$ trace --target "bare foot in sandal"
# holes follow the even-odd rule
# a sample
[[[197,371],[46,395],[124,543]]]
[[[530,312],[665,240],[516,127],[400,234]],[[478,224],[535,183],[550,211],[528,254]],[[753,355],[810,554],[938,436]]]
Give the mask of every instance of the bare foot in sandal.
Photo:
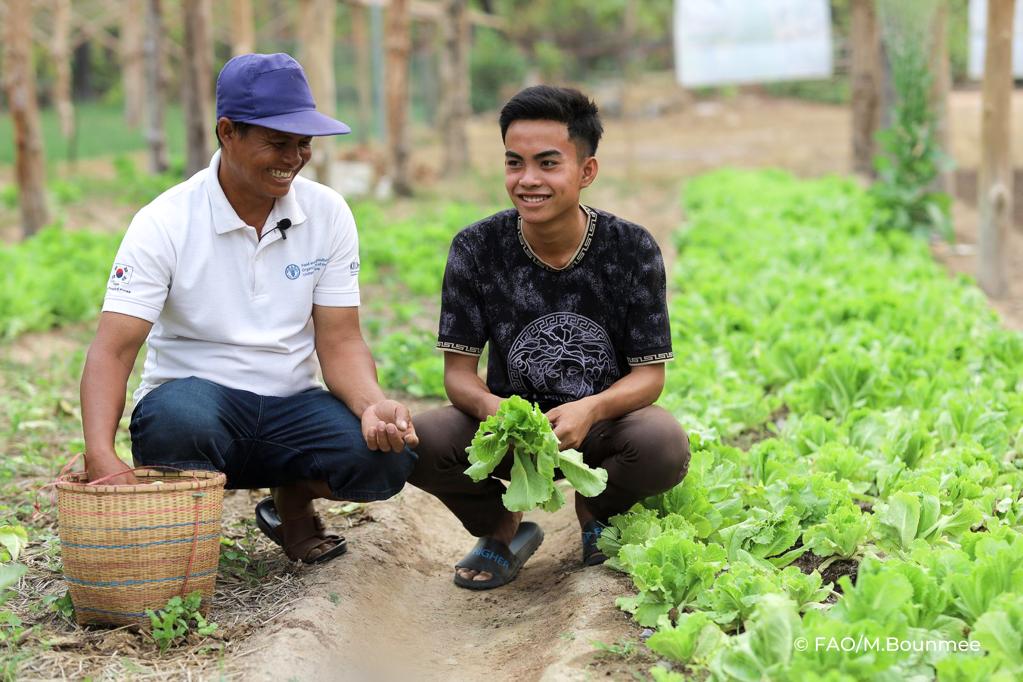
[[[347,548],[345,538],[334,534],[328,534],[322,521],[313,509],[312,500],[317,497],[330,497],[323,494],[318,483],[300,483],[294,485],[272,489],[273,498],[265,498],[256,506],[256,521],[259,528],[276,543],[281,546],[291,560],[312,563],[322,562],[344,553]]]
[[[346,543],[344,538],[335,534],[329,534],[325,532],[325,526],[317,514],[291,519],[282,519],[282,524],[280,528],[282,540],[282,546],[287,556],[294,561],[300,560],[305,563],[314,563],[325,561],[346,551]]]
[[[491,539],[507,547],[511,544],[519,528],[523,514],[519,512],[512,512],[508,511],[502,517],[493,533],[482,539]],[[456,566],[456,584],[462,585],[470,581],[481,585],[490,583],[494,577],[494,572],[461,566]]]

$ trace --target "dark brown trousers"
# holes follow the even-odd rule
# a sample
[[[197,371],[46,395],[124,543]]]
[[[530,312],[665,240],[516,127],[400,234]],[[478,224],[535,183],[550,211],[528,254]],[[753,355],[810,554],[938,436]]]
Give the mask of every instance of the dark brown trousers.
[[[617,418],[595,423],[579,448],[587,465],[606,469],[608,474],[607,490],[594,498],[585,498],[576,494],[576,505],[583,504],[597,519],[606,521],[610,516],[624,511],[643,498],[663,492],[681,482],[687,472],[690,456],[688,437],[671,414],[658,406],[649,406]],[[500,479],[509,480],[512,458],[505,457],[490,477],[476,484],[464,472],[469,465],[466,450],[479,426],[479,421],[450,405],[416,415],[415,423],[420,443],[416,450],[419,458],[409,482],[439,498],[458,518],[471,534],[478,537],[489,535],[505,512],[501,498],[506,488]]]

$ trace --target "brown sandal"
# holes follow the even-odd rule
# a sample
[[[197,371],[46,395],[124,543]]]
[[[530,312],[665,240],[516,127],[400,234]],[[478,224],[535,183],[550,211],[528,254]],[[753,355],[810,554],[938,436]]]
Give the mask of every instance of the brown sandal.
[[[290,519],[286,524],[282,523],[274,502],[270,496],[258,502],[255,511],[256,522],[261,531],[277,544],[283,548],[289,559],[309,564],[325,562],[347,552],[347,541],[343,536],[327,533],[321,518],[316,514]],[[318,549],[322,550],[320,554],[309,559],[309,554]]]

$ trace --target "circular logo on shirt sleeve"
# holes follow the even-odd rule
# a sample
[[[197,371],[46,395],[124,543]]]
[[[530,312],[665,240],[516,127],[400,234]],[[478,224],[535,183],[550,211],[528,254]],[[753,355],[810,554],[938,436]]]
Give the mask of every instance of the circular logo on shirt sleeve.
[[[298,265],[294,264],[288,264],[285,269],[285,274],[288,279],[293,280],[297,279],[300,275],[301,271]]]

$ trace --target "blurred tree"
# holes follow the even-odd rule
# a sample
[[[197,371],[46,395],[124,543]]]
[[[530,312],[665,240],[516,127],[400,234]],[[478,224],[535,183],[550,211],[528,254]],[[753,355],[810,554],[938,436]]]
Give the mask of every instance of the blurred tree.
[[[408,77],[411,42],[409,0],[391,0],[386,9],[386,49],[387,53],[385,82],[389,156],[389,169],[395,194],[399,196],[411,196],[412,192],[409,170],[408,119],[409,97]]]
[[[251,0],[231,0],[230,28],[231,50],[232,56],[253,53],[256,49],[254,13]]]
[[[508,40],[498,31],[486,28],[479,28],[474,31],[475,38],[470,56],[471,84],[470,100],[473,111],[477,113],[495,108],[501,105],[508,95],[521,87],[525,81],[528,67],[526,57],[516,44]]]
[[[968,80],[969,40],[969,22],[968,18],[969,8],[969,0],[948,0],[947,4],[948,8],[947,36],[951,75],[951,79],[956,83]]]
[[[145,73],[145,98],[147,125],[146,130],[146,138],[149,151],[149,172],[156,174],[165,172],[169,166],[167,157],[166,138],[164,128],[164,116],[166,83],[164,79],[163,50],[164,31],[160,0],[147,0],[146,5],[144,49]]]
[[[879,0],[877,6],[886,58],[890,66],[891,88],[894,94],[889,126],[879,134],[879,144],[883,151],[877,158],[878,181],[870,188],[877,205],[873,220],[875,228],[927,234],[939,233],[949,239],[953,236],[950,215],[950,197],[935,189],[935,181],[948,162],[939,144],[932,101],[931,46],[933,42],[934,17],[940,0]]]
[[[932,77],[930,96],[930,105],[934,114],[935,136],[938,147],[947,159],[951,160],[952,156],[948,101],[951,84],[951,71],[950,67],[948,30],[949,14],[949,0],[938,0],[932,19],[931,31],[932,35],[929,65]],[[954,170],[952,164],[948,163],[941,168],[936,179],[936,188],[954,197]]]
[[[358,129],[353,131],[358,134],[361,140],[367,140],[372,137],[373,105],[372,59],[369,35],[369,14],[366,8],[359,0],[350,3],[351,26],[352,40],[355,53],[356,88],[358,101]]]
[[[881,69],[881,45],[874,0],[852,0],[850,11],[850,40],[851,58],[850,63],[852,123],[853,170],[869,176],[874,176],[874,159],[876,152],[876,142],[875,137],[880,125]]]
[[[301,61],[306,72],[318,110],[330,117],[336,114],[336,99],[334,69],[334,55],[336,12],[336,0],[299,0],[299,35],[303,37],[300,46]],[[311,164],[318,182],[330,186],[334,144],[331,136],[317,139]]]
[[[15,135],[15,169],[23,235],[28,238],[49,222],[49,213],[46,201],[45,160],[40,131],[38,105],[36,100],[35,77],[32,50],[32,5],[30,0],[8,0],[5,24],[3,72],[3,83]]]
[[[1012,216],[1013,179],[1011,155],[1011,99],[1013,87],[1012,64],[1013,21],[1015,0],[988,0],[986,48],[982,93],[982,155],[978,186],[980,205],[980,251],[978,281],[989,296],[1000,297],[1008,292],[1007,244]]]
[[[182,74],[181,82],[183,110],[186,130],[186,175],[190,176],[209,165],[211,149],[211,131],[214,126],[213,79],[212,7],[210,0],[184,0],[182,5],[184,36]]]
[[[68,142],[67,146],[69,159],[74,160],[75,115],[71,95],[71,66],[69,42],[71,26],[71,0],[55,0],[53,8],[53,30],[51,52],[56,74],[53,95],[60,121],[62,135]]]
[[[468,18],[468,0],[444,0],[444,11],[439,21],[442,37],[439,63],[441,79],[440,90],[443,95],[440,99],[440,124],[444,151],[442,167],[446,176],[456,176],[464,172],[469,165],[467,127],[470,108],[470,82],[469,59],[471,33]]]
[[[496,13],[514,19],[508,23],[508,35],[525,53],[532,64],[543,64],[538,77],[551,81],[580,78],[584,73],[602,69],[616,72],[624,49],[632,49],[640,63],[653,61],[653,65],[663,68],[671,66],[671,27],[673,23],[673,2],[635,2],[633,22],[634,30],[631,39],[622,31],[628,4],[635,0],[549,0],[542,2],[527,0],[492,0]]]
[[[145,87],[145,60],[143,43],[145,32],[145,9],[142,2],[126,2],[121,15],[120,38],[120,55],[125,119],[129,126],[136,128],[141,127],[145,108],[144,99]]]

